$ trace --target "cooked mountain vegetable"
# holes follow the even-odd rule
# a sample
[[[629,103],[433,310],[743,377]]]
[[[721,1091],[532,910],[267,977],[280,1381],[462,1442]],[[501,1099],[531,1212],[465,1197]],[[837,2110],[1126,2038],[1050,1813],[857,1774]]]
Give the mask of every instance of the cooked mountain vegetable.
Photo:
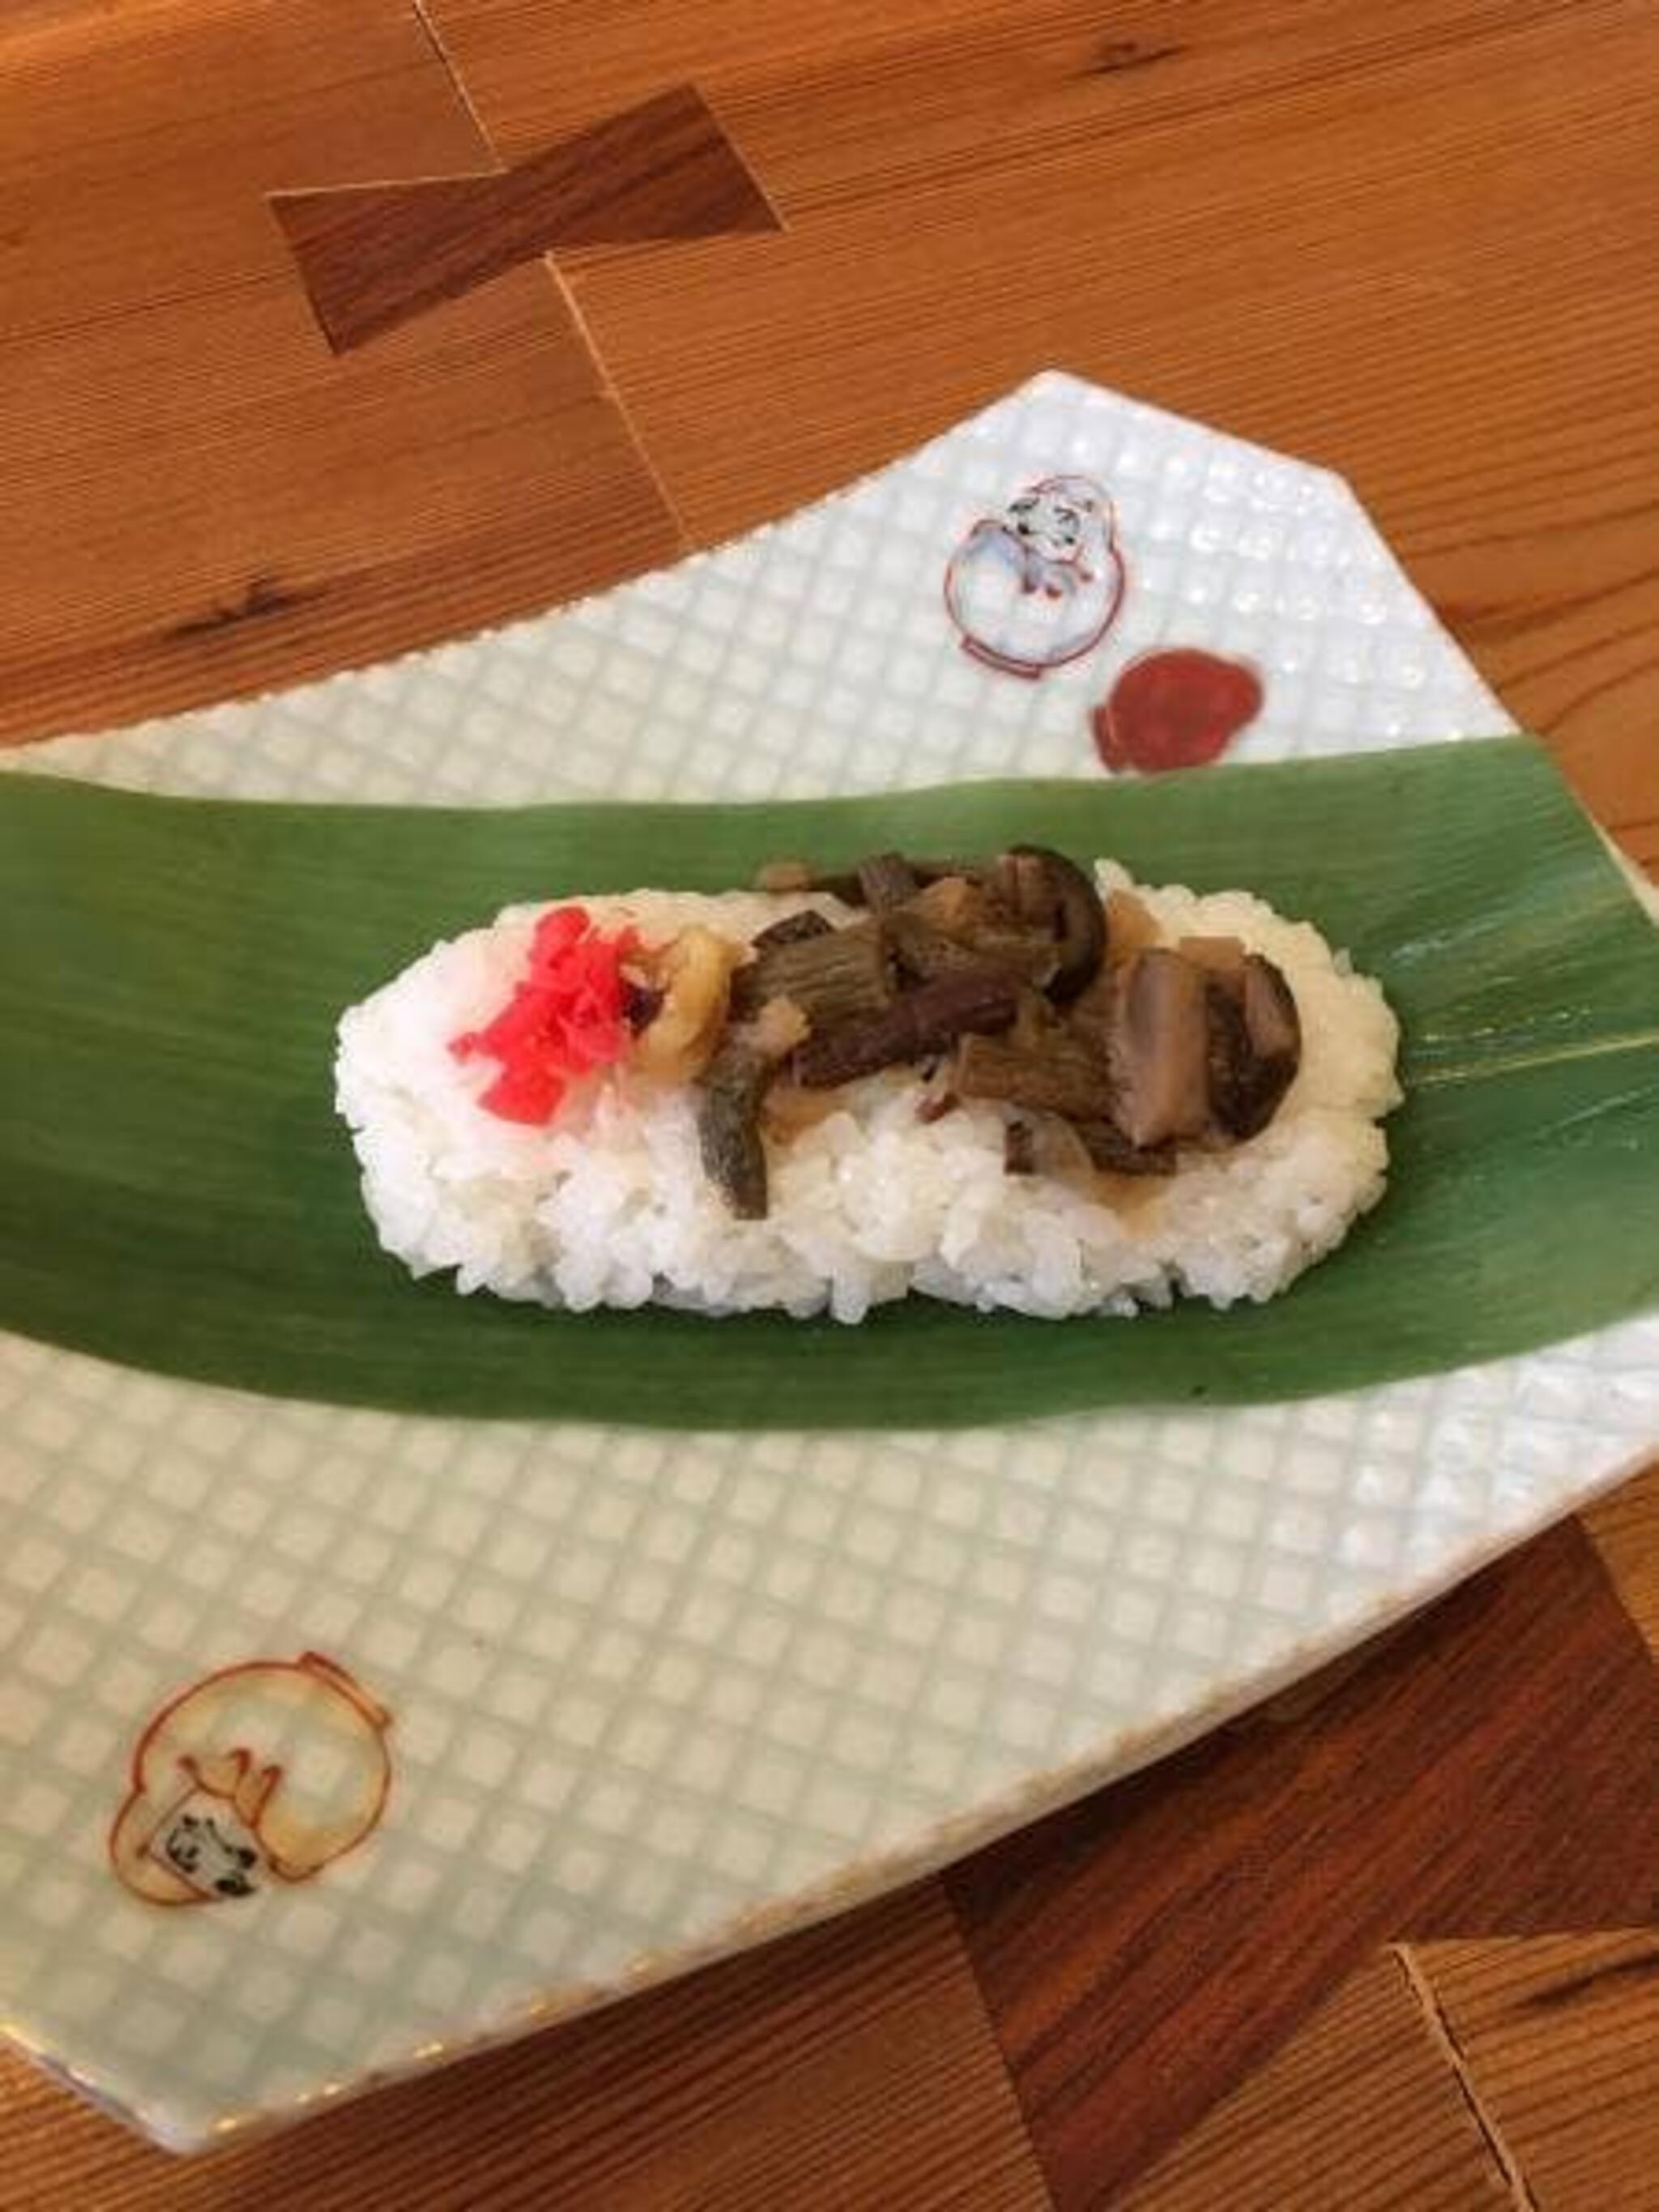
[[[1042,848],[1019,847],[998,858],[988,878],[990,894],[1022,921],[1042,928],[1054,938],[1059,960],[1046,988],[1056,1002],[1074,998],[1093,980],[1100,966],[1106,943],[1105,921],[1097,889],[1082,872],[1063,855]]]
[[[797,1055],[797,1079],[812,1089],[836,1087],[897,1064],[918,1062],[939,1053],[967,1032],[1006,1030],[1015,1018],[1020,989],[1018,977],[995,963],[976,963],[916,985],[881,1008],[816,1030]]]
[[[1055,1025],[1054,1031],[1026,1042],[1018,1042],[1012,1030],[1006,1036],[965,1036],[957,1047],[952,1066],[954,1087],[961,1097],[999,1099],[1017,1106],[1042,1110],[1074,1121],[1088,1121],[1109,1117],[1115,1100],[1111,1068],[1084,1039]]]
[[[760,1127],[761,1108],[786,1056],[808,1033],[806,1018],[791,1000],[779,999],[769,1001],[754,1023],[729,1029],[699,1080],[698,1131],[702,1159],[706,1172],[725,1195],[737,1218],[763,1219],[768,1210],[767,1163]]]
[[[835,872],[787,861],[761,871],[765,892],[707,899],[653,893],[505,915],[492,927],[441,947],[341,1022],[338,1086],[383,1242],[418,1272],[454,1267],[460,1286],[577,1306],[663,1299],[720,1313],[768,1305],[851,1319],[908,1291],[1050,1316],[1164,1304],[1182,1289],[1223,1304],[1270,1296],[1334,1244],[1382,1192],[1387,1152],[1376,1121],[1395,1103],[1395,1024],[1376,985],[1347,971],[1309,926],[1287,924],[1246,895],[1147,890],[1103,863],[1094,876],[1049,848],[1016,846],[981,860],[945,865],[884,850]],[[477,1054],[509,1054],[493,1085],[473,1072]]]
[[[902,907],[921,888],[917,877],[902,854],[884,852],[861,861],[856,872],[864,903],[874,912],[880,913]]]
[[[1171,950],[1153,945],[1132,957],[1120,982],[1116,1012],[1107,1039],[1116,1122],[1137,1147],[1200,1136],[1210,1119],[1208,990],[1205,972]]]
[[[793,1000],[818,1029],[886,1007],[893,995],[888,947],[881,931],[874,922],[855,922],[848,927],[817,930],[750,946],[758,956],[738,970],[735,988],[738,1010],[745,1014],[757,1010],[773,997]],[[733,957],[743,958],[743,947],[737,946]]]

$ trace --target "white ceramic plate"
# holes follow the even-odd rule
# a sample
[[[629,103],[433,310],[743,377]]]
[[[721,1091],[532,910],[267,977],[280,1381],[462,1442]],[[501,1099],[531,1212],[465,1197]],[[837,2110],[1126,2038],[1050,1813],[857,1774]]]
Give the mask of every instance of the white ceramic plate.
[[[692,1437],[419,1419],[270,1401],[167,1381],[0,1336],[0,2019],[21,2045],[167,2143],[188,2148],[611,1997],[890,1886],[1167,1750],[1370,1632],[1619,1477],[1659,1437],[1659,1319],[1647,1318],[1532,1357],[1352,1395],[1245,1411],[1077,1419],[943,1435]],[[1026,773],[1097,775],[1087,716],[1126,660],[1157,644],[1194,644],[1257,663],[1267,702],[1232,757],[1264,758],[1491,732],[1510,726],[1338,478],[1060,376],[1047,375],[849,492],[749,538],[557,616],[264,701],[29,749],[9,763],[160,791],[492,804],[568,796],[761,798]],[[1128,582],[1115,621],[1098,540],[1088,578],[1019,570],[1000,542],[956,570],[955,609],[1005,658],[1084,651],[1035,680],[966,653],[941,592],[951,554],[1024,486],[1059,477],[1109,490]]]

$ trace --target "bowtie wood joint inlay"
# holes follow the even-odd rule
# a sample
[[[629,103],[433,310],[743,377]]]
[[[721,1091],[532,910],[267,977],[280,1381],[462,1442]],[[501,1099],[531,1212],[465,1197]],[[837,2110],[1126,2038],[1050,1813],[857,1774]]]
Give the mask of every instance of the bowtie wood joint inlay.
[[[698,91],[681,85],[560,142],[514,168],[479,174],[276,193],[269,203],[296,262],[319,321],[333,350],[342,353],[540,254],[581,247],[641,244],[778,230],[783,224]]]

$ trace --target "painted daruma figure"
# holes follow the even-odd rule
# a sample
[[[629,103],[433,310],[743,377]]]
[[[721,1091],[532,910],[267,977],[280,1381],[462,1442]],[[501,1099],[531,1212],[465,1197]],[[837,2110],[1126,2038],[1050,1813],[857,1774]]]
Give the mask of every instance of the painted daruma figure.
[[[385,1737],[392,1717],[337,1662],[308,1651],[294,1662],[260,1661],[222,1670],[181,1694],[155,1716],[135,1747],[129,1794],[112,1826],[108,1845],[116,1873],[127,1887],[151,1902],[173,1905],[206,1903],[252,1894],[267,1875],[289,1883],[307,1879],[362,1841],[378,1824],[390,1785],[391,1768]]]
[[[945,603],[967,652],[993,667],[1030,678],[1080,658],[1098,645],[1117,615],[1126,581],[1110,497],[1092,478],[1070,475],[1047,477],[1018,493],[1000,517],[984,517],[973,526],[950,560],[945,580]]]

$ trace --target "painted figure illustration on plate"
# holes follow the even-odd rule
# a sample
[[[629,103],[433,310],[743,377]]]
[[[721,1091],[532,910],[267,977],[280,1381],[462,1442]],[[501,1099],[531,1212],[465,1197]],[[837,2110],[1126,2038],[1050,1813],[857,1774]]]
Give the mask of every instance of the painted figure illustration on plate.
[[[945,605],[968,653],[990,666],[1033,680],[1094,650],[1110,629],[1122,603],[1126,575],[1111,497],[1094,478],[1073,474],[1048,476],[1018,491],[999,516],[983,517],[973,524],[951,557],[945,576]]]
[[[128,1793],[108,1837],[111,1862],[124,1886],[149,1902],[169,1905],[211,1903],[252,1895],[267,1877],[289,1883],[305,1881],[361,1843],[379,1825],[392,1775],[385,1737],[392,1717],[341,1664],[311,1650],[295,1661],[255,1661],[212,1673],[170,1701],[149,1721],[134,1749]]]

